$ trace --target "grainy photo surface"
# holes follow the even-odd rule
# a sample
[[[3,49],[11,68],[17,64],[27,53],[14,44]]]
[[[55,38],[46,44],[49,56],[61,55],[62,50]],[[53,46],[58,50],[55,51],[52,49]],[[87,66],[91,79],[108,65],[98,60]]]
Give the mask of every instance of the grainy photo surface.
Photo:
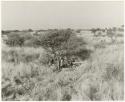
[[[123,1],[101,1],[103,2],[95,1],[29,1],[4,1],[1,3],[2,7],[2,29],[1,33],[2,45],[2,67],[1,92],[3,101],[91,101],[95,101],[124,100],[124,22]]]

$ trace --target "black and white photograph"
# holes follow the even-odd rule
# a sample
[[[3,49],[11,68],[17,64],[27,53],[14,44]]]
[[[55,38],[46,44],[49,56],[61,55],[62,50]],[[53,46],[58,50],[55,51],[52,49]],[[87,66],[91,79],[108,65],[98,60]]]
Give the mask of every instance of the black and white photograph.
[[[118,1],[34,1],[1,1],[1,100],[4,101],[123,101],[124,99],[124,0]]]

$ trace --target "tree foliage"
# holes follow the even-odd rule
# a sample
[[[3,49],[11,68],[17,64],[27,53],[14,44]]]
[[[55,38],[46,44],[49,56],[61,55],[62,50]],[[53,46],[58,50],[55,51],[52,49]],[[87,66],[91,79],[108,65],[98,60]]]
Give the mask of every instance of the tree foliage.
[[[93,33],[94,33],[98,30],[93,28],[92,28],[91,31]]]

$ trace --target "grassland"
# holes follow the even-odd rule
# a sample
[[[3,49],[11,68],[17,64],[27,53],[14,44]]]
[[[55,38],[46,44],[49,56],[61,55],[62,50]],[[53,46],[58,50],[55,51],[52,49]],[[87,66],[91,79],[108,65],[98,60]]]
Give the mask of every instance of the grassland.
[[[45,51],[41,48],[21,47],[9,47],[3,43],[2,46],[2,100],[13,100],[30,101],[55,100],[59,100],[57,101],[64,100],[68,100],[72,101],[77,100],[83,101],[84,100],[123,100],[124,98],[124,46],[123,41],[119,43],[105,43],[103,44],[97,41],[97,38],[92,37],[88,37],[90,38],[88,41],[93,48],[93,52],[90,57],[90,58],[84,61],[83,61],[81,65],[73,68],[63,68],[62,71],[58,72],[54,72],[54,66],[46,66],[41,63],[42,59],[44,56]],[[15,52],[16,54],[14,57],[11,52]],[[14,60],[14,62],[11,61]]]

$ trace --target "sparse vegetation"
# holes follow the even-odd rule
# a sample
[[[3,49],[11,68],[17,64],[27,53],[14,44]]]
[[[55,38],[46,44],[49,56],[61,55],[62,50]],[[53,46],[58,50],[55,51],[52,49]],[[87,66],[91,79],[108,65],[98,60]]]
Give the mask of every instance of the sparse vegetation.
[[[120,43],[116,40],[124,36],[116,36],[115,42],[110,43],[105,40],[105,37],[111,38],[107,35],[101,39],[100,37],[90,36],[91,39],[87,39],[87,38],[84,34],[79,37],[77,35],[74,31],[70,29],[64,30],[49,30],[44,33],[40,35],[30,35],[31,30],[29,28],[28,35],[23,32],[23,35],[18,35],[17,32],[13,33],[9,32],[10,33],[4,33],[7,31],[1,32],[7,35],[7,39],[2,38],[2,98],[3,101],[61,101],[73,101],[77,100],[81,101],[94,100],[124,100],[124,64],[123,59],[124,61],[123,39]]]

